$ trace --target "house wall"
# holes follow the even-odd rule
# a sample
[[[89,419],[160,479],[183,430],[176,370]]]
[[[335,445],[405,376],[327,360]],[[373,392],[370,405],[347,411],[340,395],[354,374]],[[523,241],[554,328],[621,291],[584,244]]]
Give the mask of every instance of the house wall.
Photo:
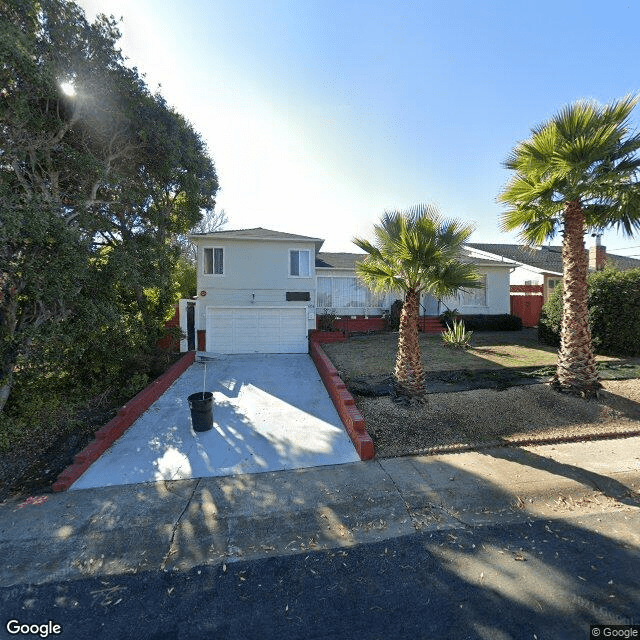
[[[444,300],[450,308],[457,308],[460,313],[467,314],[502,314],[510,312],[510,304],[509,277],[511,267],[493,266],[478,266],[478,273],[486,275],[487,290],[486,305],[461,305],[455,300]],[[331,308],[332,312],[339,316],[375,316],[381,313],[381,309],[345,307],[347,308]],[[437,315],[438,311],[437,301],[433,300],[430,296],[424,295],[421,299],[420,315]],[[333,269],[317,269],[317,276],[354,277],[354,271]],[[386,295],[385,301],[387,310],[397,298],[402,300],[405,295],[401,292],[392,292]],[[324,312],[324,308],[317,307],[316,311],[319,315]],[[440,312],[444,311],[446,307],[441,305]]]
[[[196,328],[202,330],[206,325],[206,306],[249,307],[254,306],[294,307],[304,307],[308,309],[307,318],[309,330],[315,328],[315,246],[313,242],[306,243],[268,240],[264,239],[258,241],[203,238],[196,241],[198,249],[198,259],[197,263],[198,301]],[[310,254],[310,277],[289,276],[290,250],[308,250]],[[224,250],[224,273],[220,275],[204,274],[204,248],[214,248],[221,246]],[[310,301],[286,301],[286,295],[288,291],[309,292]]]
[[[504,314],[510,314],[510,268],[486,266],[478,266],[477,272],[486,276],[486,305],[468,305],[460,304],[456,298],[448,299],[444,301],[450,309],[456,308],[460,314],[469,315],[483,314],[487,315]],[[440,312],[444,311],[447,308],[443,305]]]
[[[511,284],[518,285],[530,284],[537,285],[543,284],[544,280],[544,275],[541,271],[532,269],[525,266],[515,268],[511,275]]]
[[[487,294],[486,307],[466,307],[460,310],[463,314],[475,314],[482,313],[490,315],[495,314],[506,314],[510,313],[510,269],[506,269],[502,267],[479,267],[478,272],[486,274],[487,290]]]
[[[544,280],[543,285],[543,297],[545,303],[553,291],[557,283],[561,282],[562,278],[560,275],[544,273],[543,276]]]

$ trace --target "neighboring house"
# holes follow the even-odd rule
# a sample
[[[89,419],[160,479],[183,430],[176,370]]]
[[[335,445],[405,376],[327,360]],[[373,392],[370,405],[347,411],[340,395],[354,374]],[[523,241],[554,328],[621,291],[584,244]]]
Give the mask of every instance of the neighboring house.
[[[494,260],[500,260],[513,266],[510,284],[515,285],[543,285],[543,299],[546,300],[555,287],[562,279],[563,272],[562,259],[562,247],[559,245],[534,248],[513,244],[470,243],[465,246],[472,256],[477,259],[488,258]],[[600,244],[600,239],[597,235],[593,244],[587,251],[589,262],[589,271],[601,270],[606,264],[610,264],[622,270],[640,267],[640,260],[606,253],[606,248]]]
[[[316,317],[326,310],[338,316],[368,318],[381,316],[400,295],[376,295],[361,283],[354,272],[357,261],[366,258],[365,254],[320,252],[322,239],[257,228],[192,235],[191,239],[197,246],[198,299],[196,303],[195,323],[198,334],[198,349],[216,353],[303,353],[308,351],[308,332],[316,328]],[[509,273],[514,266],[489,258],[473,258],[474,263],[484,278],[484,288],[467,291],[441,303],[428,297],[423,297],[421,314],[426,316],[435,315],[447,308],[456,308],[461,314],[496,314],[509,313]]]

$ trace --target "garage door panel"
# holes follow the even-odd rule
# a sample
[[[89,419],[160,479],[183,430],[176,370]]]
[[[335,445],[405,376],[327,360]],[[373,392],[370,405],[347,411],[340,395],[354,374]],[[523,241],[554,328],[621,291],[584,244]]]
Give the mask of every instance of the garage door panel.
[[[207,310],[206,321],[206,332],[207,351],[218,353],[306,353],[308,349],[307,336],[306,308],[207,308]]]

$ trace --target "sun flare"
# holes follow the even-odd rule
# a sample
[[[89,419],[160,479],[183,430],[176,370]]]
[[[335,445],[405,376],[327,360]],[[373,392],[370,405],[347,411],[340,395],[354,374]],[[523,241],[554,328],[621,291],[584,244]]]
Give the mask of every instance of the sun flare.
[[[70,97],[72,97],[76,95],[76,91],[74,86],[73,83],[67,81],[61,83],[60,86],[61,89],[64,94]]]

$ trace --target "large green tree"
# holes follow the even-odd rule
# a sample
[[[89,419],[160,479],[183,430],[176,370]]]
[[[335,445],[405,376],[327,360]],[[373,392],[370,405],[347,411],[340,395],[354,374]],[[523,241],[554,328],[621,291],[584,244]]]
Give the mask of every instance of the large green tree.
[[[587,231],[600,232],[608,227],[615,226],[629,236],[640,229],[640,187],[638,182],[640,165],[640,136],[631,131],[629,117],[639,98],[626,97],[607,105],[585,100],[567,106],[542,124],[532,129],[530,138],[518,144],[505,163],[506,168],[514,172],[512,178],[498,199],[510,207],[502,217],[502,226],[505,231],[519,230],[522,241],[529,245],[540,245],[560,231],[562,235],[563,283],[563,304],[561,340],[554,386],[560,390],[588,397],[596,396],[601,385],[597,375],[588,320],[587,297],[588,262],[583,238]]]
[[[473,265],[461,258],[463,245],[468,240],[474,228],[458,221],[444,219],[435,207],[428,205],[417,205],[407,211],[385,211],[379,224],[374,225],[375,242],[371,242],[365,239],[355,238],[354,243],[369,255],[356,266],[357,274],[366,285],[376,292],[400,291],[405,295],[400,321],[398,345],[394,376],[398,392],[411,398],[423,400],[426,396],[418,333],[418,314],[420,295],[427,292],[438,298],[450,296],[463,288],[480,287],[480,281]]]
[[[0,0],[0,258],[0,410],[8,397],[16,372],[27,370],[28,359],[54,325],[61,338],[58,358],[74,359],[79,369],[85,368],[99,378],[106,368],[128,367],[127,354],[154,347],[175,294],[174,273],[180,252],[174,239],[198,224],[204,212],[213,211],[218,184],[215,168],[200,137],[186,119],[168,106],[160,95],[150,93],[138,71],[126,66],[117,45],[120,35],[116,20],[102,16],[89,24],[81,8],[67,0]]]

